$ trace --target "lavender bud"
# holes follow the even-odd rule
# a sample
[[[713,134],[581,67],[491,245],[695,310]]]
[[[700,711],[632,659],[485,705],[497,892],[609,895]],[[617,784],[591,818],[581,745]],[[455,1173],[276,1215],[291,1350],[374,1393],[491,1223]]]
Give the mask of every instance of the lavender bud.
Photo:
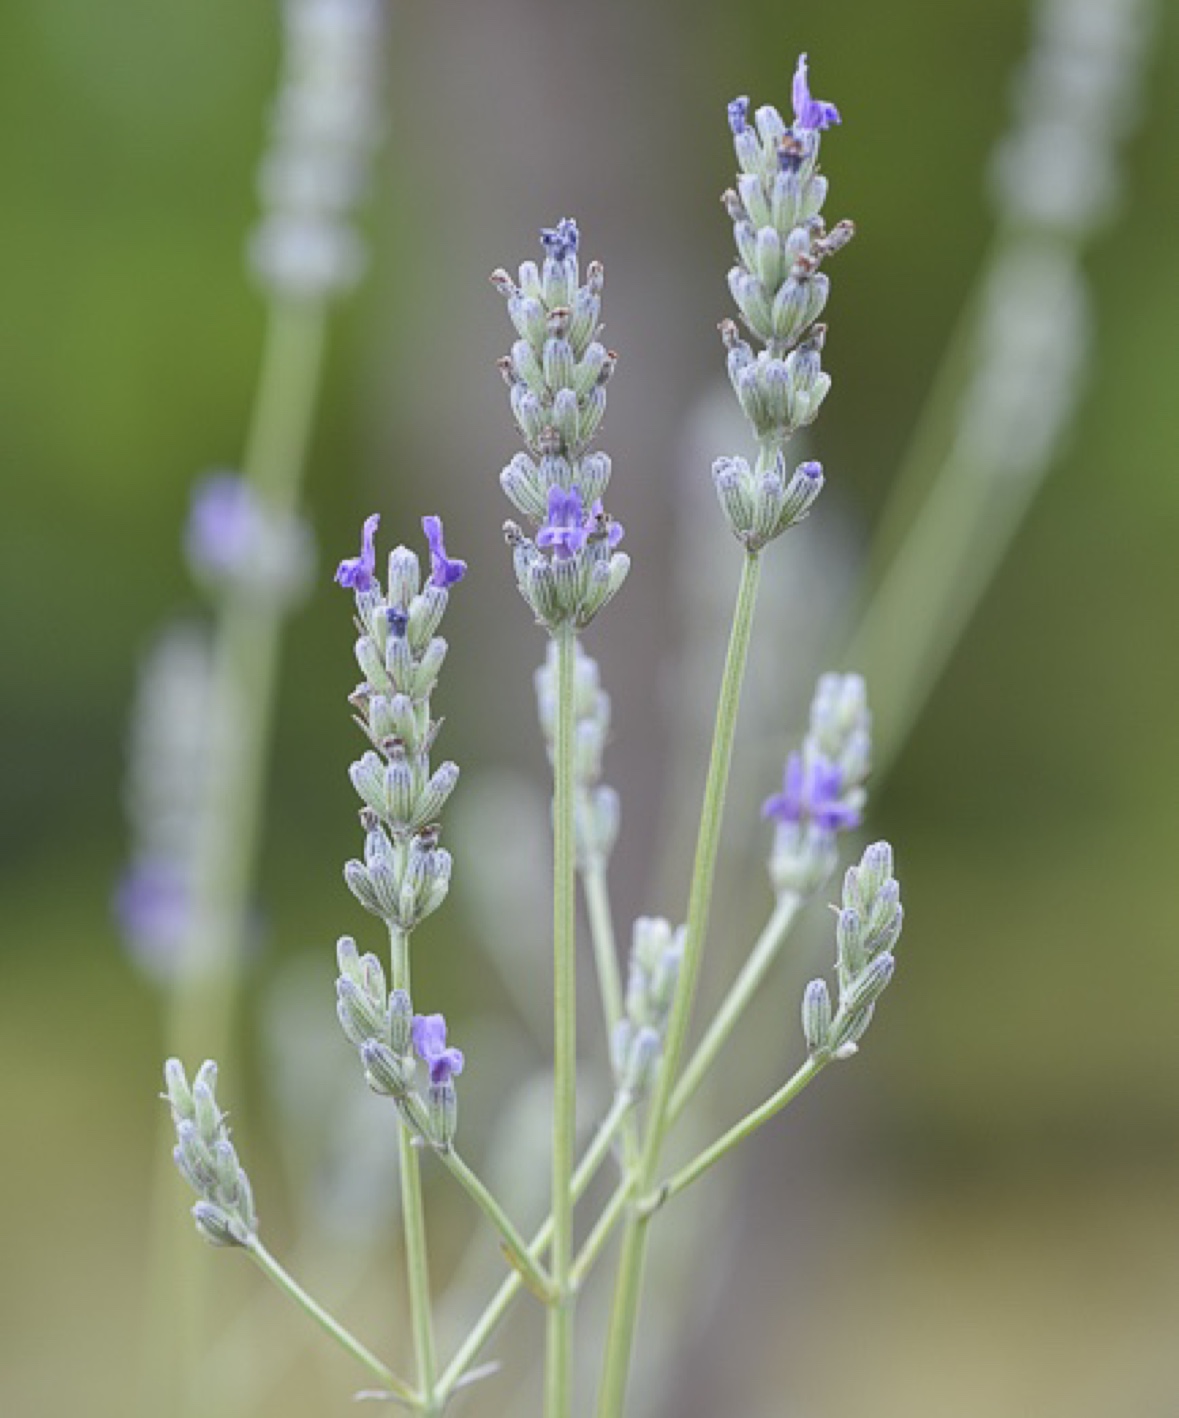
[[[832,1008],[830,996],[826,982],[821,979],[815,979],[808,984],[802,1001],[802,1020],[804,1033],[809,1050],[813,1054],[820,1053],[828,1049],[832,1020]]]
[[[432,1140],[439,1150],[448,1151],[453,1143],[457,1128],[458,1108],[456,1090],[451,1080],[438,1083],[431,1083],[428,1090],[428,1110]]]

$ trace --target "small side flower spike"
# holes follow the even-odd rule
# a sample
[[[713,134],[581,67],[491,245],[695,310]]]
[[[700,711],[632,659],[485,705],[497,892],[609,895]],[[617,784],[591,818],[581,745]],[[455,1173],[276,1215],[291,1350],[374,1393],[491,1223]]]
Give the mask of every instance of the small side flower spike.
[[[436,1085],[449,1082],[452,1077],[462,1073],[465,1062],[463,1053],[456,1048],[446,1046],[447,1026],[443,1014],[415,1015],[412,1024],[412,1038],[414,1047],[419,1056],[428,1066],[431,1082]]]
[[[812,98],[809,87],[807,54],[802,54],[799,58],[793,81],[792,96],[796,129],[815,131],[821,131],[842,120],[835,104]]]
[[[364,523],[362,537],[362,548],[360,557],[344,560],[339,564],[334,579],[339,585],[364,593],[373,587],[376,560],[375,553],[375,538],[380,519],[379,514],[372,514]]]
[[[438,516],[427,516],[422,519],[422,525],[430,549],[432,569],[431,582],[434,586],[445,589],[463,579],[468,568],[465,561],[448,558],[443,540],[443,524]]]

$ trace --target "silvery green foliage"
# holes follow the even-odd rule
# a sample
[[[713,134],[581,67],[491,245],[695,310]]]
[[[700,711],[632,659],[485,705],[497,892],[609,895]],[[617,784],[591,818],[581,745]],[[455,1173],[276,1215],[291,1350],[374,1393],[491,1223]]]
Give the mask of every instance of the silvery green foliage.
[[[598,664],[575,643],[574,686],[574,760],[575,826],[579,863],[584,867],[591,862],[605,866],[617,838],[620,813],[618,793],[601,782],[603,752],[610,733],[611,703],[608,694],[602,689]],[[551,762],[555,749],[557,694],[557,658],[555,645],[550,640],[545,663],[536,670],[535,679],[539,718]]]
[[[826,673],[819,678],[811,704],[808,731],[798,753],[791,754],[787,765],[784,792],[768,800],[764,813],[777,823],[768,867],[775,891],[808,896],[821,888],[838,864],[838,833],[859,825],[867,796],[864,785],[871,767],[871,720],[865,681],[857,674]]]
[[[849,868],[845,876],[841,908],[838,913],[836,971],[838,996],[833,1007],[827,984],[821,979],[812,980],[804,994],[802,1013],[804,1031],[811,1054],[822,1059],[845,1059],[857,1053],[858,1042],[869,1027],[877,1001],[895,973],[895,949],[902,930],[903,918],[899,884],[893,875],[893,853],[888,842],[878,842],[867,847],[859,865]]]
[[[350,766],[350,778],[363,803],[364,858],[346,863],[345,876],[350,889],[365,908],[400,930],[410,931],[441,904],[449,890],[451,855],[438,845],[438,819],[458,780],[459,770],[453,761],[431,766],[431,749],[439,726],[431,717],[430,699],[447,652],[447,642],[436,634],[448,603],[448,589],[431,578],[423,587],[419,557],[402,545],[389,558],[388,589],[385,593],[374,575],[356,592],[357,628],[356,657],[365,678],[350,697],[356,719],[373,746]]]
[[[659,1065],[669,1016],[682,963],[686,931],[685,927],[674,928],[663,918],[639,917],[634,923],[625,1000],[625,1016],[618,1024],[612,1043],[612,1056],[619,1088],[636,1096],[649,1086]]]
[[[258,1230],[251,1186],[231,1142],[225,1114],[217,1106],[215,1095],[217,1068],[213,1060],[203,1062],[190,1087],[180,1060],[168,1059],[164,1072],[166,1092],[178,1138],[173,1154],[175,1165],[200,1198],[191,1211],[199,1231],[210,1243],[221,1246],[247,1246]]]
[[[273,139],[259,170],[259,191],[264,209],[250,242],[250,260],[259,282],[271,294],[291,298],[325,298],[352,287],[362,271],[365,253],[349,219],[366,186],[371,153],[380,132],[378,94],[383,24],[381,0],[283,0],[283,75],[273,115]]]
[[[782,450],[794,433],[814,420],[831,384],[820,363],[826,328],[815,323],[826,305],[829,283],[821,264],[852,239],[853,226],[844,220],[828,231],[821,215],[828,184],[819,171],[821,130],[840,120],[834,107],[810,98],[804,56],[795,77],[795,123],[789,126],[775,107],[763,106],[749,123],[747,99],[730,104],[729,117],[740,171],[736,188],[724,193],[724,205],[732,222],[739,261],[729,272],[729,287],[749,335],[764,347],[756,351],[730,319],[721,324],[730,381],[757,438],[760,452],[754,466],[741,457],[721,458],[714,466],[714,480],[721,505],[732,531],[750,551],[756,551],[804,518],[823,487],[822,467],[809,461],[789,475]]]
[[[518,283],[502,268],[493,273],[492,281],[505,298],[518,338],[500,364],[510,392],[512,412],[528,451],[517,454],[501,474],[501,485],[512,503],[536,532],[531,537],[513,521],[505,525],[519,588],[540,623],[552,630],[564,625],[586,626],[619,589],[629,569],[629,558],[615,549],[622,535],[621,526],[610,519],[602,504],[612,469],[607,454],[589,451],[605,411],[606,387],[617,360],[597,339],[604,273],[601,263],[591,262],[582,283],[578,258],[579,233],[573,220],[566,219],[541,234],[546,253],[541,267],[529,260],[520,265]]]

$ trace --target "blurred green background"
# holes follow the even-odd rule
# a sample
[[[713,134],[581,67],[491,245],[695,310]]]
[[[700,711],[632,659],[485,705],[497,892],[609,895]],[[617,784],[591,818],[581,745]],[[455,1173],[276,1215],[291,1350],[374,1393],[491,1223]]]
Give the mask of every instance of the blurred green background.
[[[1167,0],[1139,90],[1144,120],[1124,149],[1124,204],[1085,257],[1096,311],[1095,368],[1071,433],[1000,574],[872,805],[869,829],[896,842],[909,914],[902,969],[860,1062],[827,1078],[750,1152],[742,1179],[702,1207],[698,1265],[722,1286],[684,1325],[661,1412],[1063,1418],[1163,1418],[1179,1409],[1179,1064],[1175,1056],[1179,939],[1171,909],[1178,842],[1177,486],[1179,17]],[[1029,41],[1028,0],[674,3],[404,2],[390,7],[388,123],[369,213],[371,276],[337,319],[307,489],[321,551],[319,588],[288,633],[260,893],[269,927],[240,1027],[248,1074],[223,1085],[278,1250],[295,1229],[257,1024],[282,979],[303,962],[331,1019],[332,941],[365,926],[338,873],[357,844],[346,766],[357,745],[342,698],[353,685],[346,606],[327,581],[365,512],[379,507],[387,536],[414,536],[421,512],[438,511],[473,572],[448,618],[447,747],[471,778],[505,768],[543,804],[544,774],[528,678],[542,646],[509,584],[496,475],[515,447],[497,371],[508,328],[485,273],[532,254],[536,228],[569,211],[608,268],[607,335],[621,356],[604,437],[635,571],[592,641],[617,708],[607,776],[626,788],[616,885],[619,916],[683,909],[657,876],[659,805],[675,801],[672,685],[698,627],[685,608],[685,575],[732,579],[718,517],[707,548],[685,540],[682,503],[717,446],[686,467],[682,429],[717,385],[730,236],[714,197],[731,178],[723,105],[736,91],[784,104],[795,53],[810,50],[816,93],[839,101],[845,121],[824,146],[833,216],[855,215],[861,235],[834,269],[827,365],[836,380],[815,437],[832,486],[808,528],[829,518],[861,557],[995,229],[984,173],[1010,117],[1009,80]],[[192,478],[239,456],[259,353],[263,310],[241,267],[278,37],[272,5],[12,0],[0,12],[0,455],[7,482],[0,551],[3,682],[0,1052],[4,1137],[0,1409],[10,1414],[131,1413],[140,1355],[162,1035],[158,995],[123,956],[108,905],[127,847],[120,800],[126,718],[139,654],[174,613],[200,611],[178,548]],[[255,1414],[345,1413],[356,1374],[336,1363],[316,1390],[320,1344],[237,1260],[214,1256],[227,1322],[253,1305],[290,1363],[249,1405]],[[492,934],[459,860],[453,903],[432,925],[419,977],[473,1039],[510,1001],[479,939]],[[796,997],[787,990],[758,1012],[748,1102],[779,1079]],[[766,907],[759,842],[728,890],[740,937]],[[356,1326],[376,1338],[398,1280],[378,1268]],[[800,729],[799,688],[784,682],[774,761]],[[495,1092],[472,1086],[472,1137],[494,1141]],[[770,783],[753,783],[731,822],[748,824]]]

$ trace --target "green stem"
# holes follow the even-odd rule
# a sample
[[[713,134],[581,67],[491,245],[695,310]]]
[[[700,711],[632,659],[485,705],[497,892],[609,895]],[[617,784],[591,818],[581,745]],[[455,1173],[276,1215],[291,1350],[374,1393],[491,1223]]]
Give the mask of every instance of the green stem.
[[[811,1057],[796,1072],[787,1083],[763,1104],[735,1125],[716,1142],[699,1154],[653,1194],[645,1197],[638,1204],[638,1210],[648,1216],[670,1199],[681,1192],[734,1148],[788,1105],[821,1071],[828,1059]]]
[[[404,1402],[416,1409],[420,1406],[420,1398],[407,1383],[392,1371],[303,1289],[255,1237],[247,1247],[248,1253],[263,1272],[346,1350],[374,1375],[388,1390]]]
[[[675,1087],[670,1106],[670,1118],[674,1123],[694,1095],[776,960],[801,906],[801,898],[793,892],[783,892],[779,897],[775,909],[736,979]]]
[[[573,1178],[576,1119],[576,874],[574,808],[574,675],[575,631],[566,624],[557,633],[557,705],[554,756],[554,1094],[552,1172],[553,1237],[551,1266],[554,1292],[547,1314],[545,1405],[546,1418],[569,1418],[572,1406],[573,1314],[569,1283],[573,1244]]]
[[[434,1413],[437,1364],[431,1305],[428,1255],[419,1156],[408,1127],[399,1119],[399,1157],[408,1290],[413,1341],[418,1380],[427,1413]],[[411,978],[408,933],[391,924],[389,928],[391,949],[391,974],[393,989],[411,992]]]
[[[741,689],[748,657],[760,571],[759,556],[747,552],[742,572],[719,699],[690,891],[683,964],[670,1017],[663,1058],[650,1111],[645,1145],[638,1169],[638,1189],[641,1195],[652,1187],[670,1120],[672,1094],[687,1035],[706,937],[727,786],[736,731]],[[606,1356],[598,1409],[599,1418],[621,1418],[635,1335],[650,1216],[632,1214],[625,1229],[607,1340]]]
[[[599,1217],[577,1256],[571,1272],[571,1283],[576,1290],[581,1287],[623,1214],[633,1192],[634,1180],[629,1177],[621,1181]]]
[[[530,1248],[492,1193],[461,1157],[453,1149],[441,1150],[437,1154],[442,1162],[480,1208],[499,1233],[508,1254],[516,1267],[538,1295],[547,1301],[551,1296],[552,1282],[547,1272],[530,1254]]]
[[[454,1391],[522,1289],[522,1279],[519,1273],[513,1273],[504,1280],[441,1377],[437,1390],[439,1403],[444,1402]],[[572,1192],[575,1201],[582,1197],[608,1155],[612,1143],[633,1104],[633,1099],[619,1094],[588,1148],[573,1177]],[[534,1258],[542,1255],[553,1235],[553,1219],[551,1214],[534,1235],[528,1250]]]

